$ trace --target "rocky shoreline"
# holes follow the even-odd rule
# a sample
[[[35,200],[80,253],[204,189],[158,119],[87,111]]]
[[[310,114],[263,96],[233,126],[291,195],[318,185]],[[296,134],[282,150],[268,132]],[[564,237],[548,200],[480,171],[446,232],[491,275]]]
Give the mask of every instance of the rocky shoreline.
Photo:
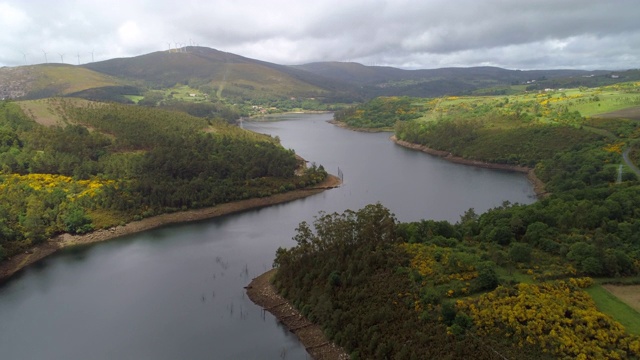
[[[340,179],[330,174],[326,180],[316,186],[309,188],[296,190],[263,198],[255,198],[222,204],[212,207],[158,215],[129,223],[123,226],[118,226],[107,229],[102,229],[86,234],[80,235],[62,234],[48,240],[34,247],[22,254],[16,255],[0,264],[0,281],[4,281],[21,269],[42,259],[66,247],[99,242],[160,227],[165,225],[203,220],[251,209],[258,208],[287,202],[317,194],[325,190],[337,187],[341,184]]]
[[[272,277],[276,274],[277,269],[273,269],[253,279],[250,284],[246,287],[248,297],[256,304],[273,315],[290,331],[297,336],[309,354],[313,359],[332,360],[336,360],[349,359],[349,355],[340,347],[329,341],[326,338],[320,326],[312,323],[301,314],[288,302],[278,294],[271,282]]]
[[[413,143],[397,139],[395,135],[389,137],[394,143],[407,148],[424,152],[428,154],[437,156],[454,163],[473,166],[490,169],[510,171],[524,173],[532,184],[537,197],[541,198],[549,195],[549,193],[545,191],[544,184],[535,174],[534,169],[526,167],[513,165],[492,163],[468,159],[452,155],[450,152],[432,149],[426,146]]]

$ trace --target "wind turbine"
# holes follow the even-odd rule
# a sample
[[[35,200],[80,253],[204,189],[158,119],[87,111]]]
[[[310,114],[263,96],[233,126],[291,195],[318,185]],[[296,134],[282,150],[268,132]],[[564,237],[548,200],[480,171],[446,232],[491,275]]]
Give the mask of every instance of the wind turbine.
[[[80,64],[80,56],[79,52],[77,53],[78,65]]]
[[[25,65],[28,65],[27,62],[26,54],[23,52],[22,52],[24,59]]]
[[[63,58],[64,54],[60,53],[59,54],[61,58],[61,63],[65,63],[64,62]]]
[[[46,52],[43,50],[42,50],[44,54],[45,62],[46,63],[48,63],[47,56],[47,52]]]
[[[171,52],[171,42],[167,42],[168,46],[168,51]]]
[[[91,61],[93,64],[94,60],[94,50],[92,50],[91,53]]]

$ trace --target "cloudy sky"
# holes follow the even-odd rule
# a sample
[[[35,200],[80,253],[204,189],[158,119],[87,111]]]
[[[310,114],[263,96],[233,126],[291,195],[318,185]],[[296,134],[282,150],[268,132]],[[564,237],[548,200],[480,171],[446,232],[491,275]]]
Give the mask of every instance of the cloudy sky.
[[[511,69],[540,69],[565,68],[618,70],[640,67],[640,1],[636,0],[209,0],[109,0],[0,0],[0,66],[16,66],[40,63],[47,61],[75,64],[137,55],[174,48],[177,44],[206,46],[252,58],[283,64],[299,64],[318,61],[354,61],[369,65],[385,65],[411,69],[457,66],[498,66]]]

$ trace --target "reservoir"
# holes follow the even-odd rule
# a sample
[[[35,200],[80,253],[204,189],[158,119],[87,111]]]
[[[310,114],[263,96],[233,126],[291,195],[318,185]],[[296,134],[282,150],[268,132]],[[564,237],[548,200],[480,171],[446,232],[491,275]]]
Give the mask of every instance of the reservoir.
[[[535,202],[534,191],[523,174],[483,169],[450,163],[436,157],[397,146],[388,139],[390,134],[353,132],[328,124],[332,114],[288,114],[242,124],[247,129],[279,137],[283,145],[309,161],[322,164],[331,174],[344,173],[343,186],[301,200],[194,223],[174,225],[97,244],[65,250],[25,269],[0,286],[0,347],[3,359],[304,359],[308,357],[302,345],[268,313],[264,313],[247,298],[244,288],[252,278],[270,269],[277,247],[291,247],[296,226],[302,221],[311,222],[319,211],[340,212],[379,202],[391,210],[401,222],[429,219],[456,221],[470,207],[479,213],[508,201],[522,203]]]

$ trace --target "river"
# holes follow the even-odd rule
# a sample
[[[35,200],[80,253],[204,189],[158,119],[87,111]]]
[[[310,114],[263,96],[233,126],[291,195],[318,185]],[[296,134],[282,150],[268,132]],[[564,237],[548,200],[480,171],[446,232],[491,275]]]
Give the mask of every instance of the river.
[[[360,133],[339,128],[327,123],[332,114],[290,114],[271,117],[272,121],[244,122],[244,128],[280,137],[283,146],[293,149],[304,158],[322,165],[334,175],[340,168],[345,177],[341,187],[305,199],[200,222],[170,226],[102,243],[65,250],[21,271],[0,287],[0,358],[7,359],[304,359],[308,356],[297,340],[272,317],[250,302],[243,287],[254,277],[270,268],[276,249],[280,246],[291,246],[296,226],[302,221],[311,221],[319,211],[333,212],[360,208],[369,203],[380,202],[391,210],[403,222],[426,218],[455,221],[470,207],[480,213],[505,201],[527,203],[535,201],[533,190],[524,175],[458,165],[392,144],[387,133]]]

